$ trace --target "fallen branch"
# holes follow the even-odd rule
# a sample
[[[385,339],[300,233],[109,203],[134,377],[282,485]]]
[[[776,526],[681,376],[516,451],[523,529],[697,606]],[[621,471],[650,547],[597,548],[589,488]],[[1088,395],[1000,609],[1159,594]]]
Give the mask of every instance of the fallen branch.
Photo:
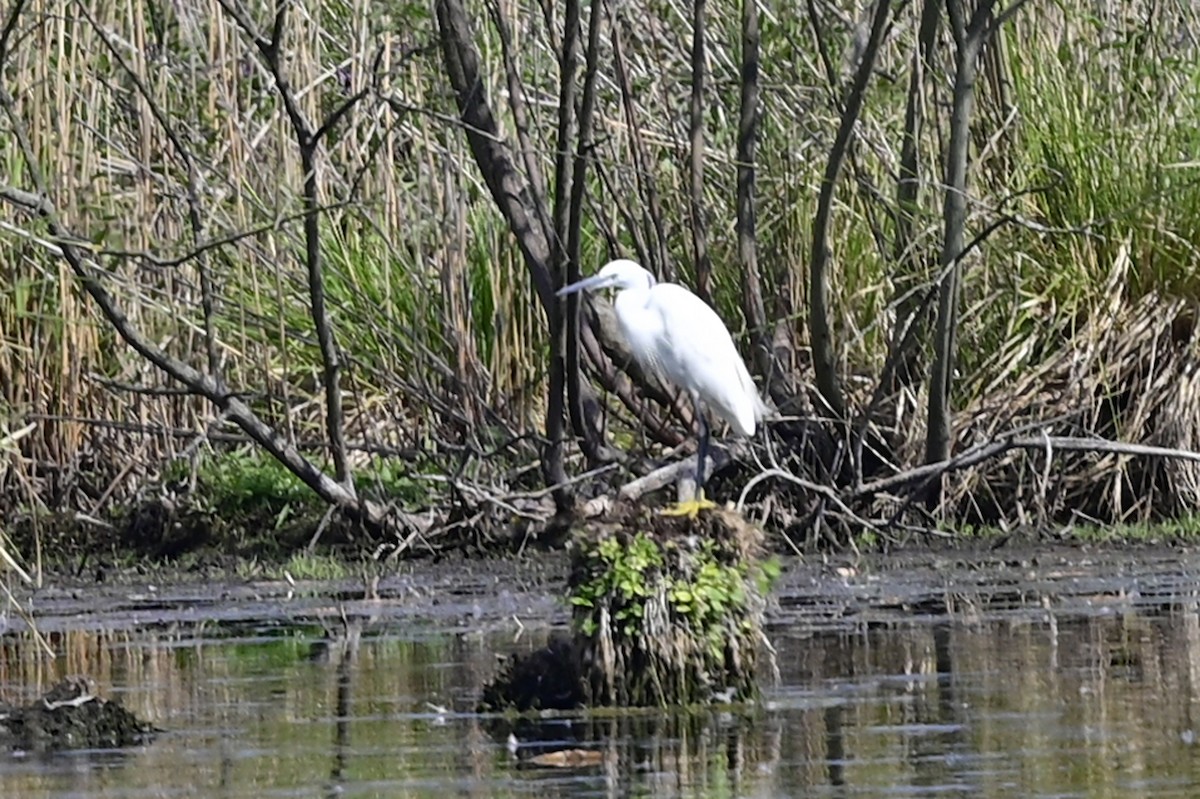
[[[841,491],[809,481],[778,468],[771,469],[752,479],[743,491],[738,503],[740,509],[750,488],[768,479],[783,479],[835,503],[853,518],[859,518],[849,511],[851,503],[864,501],[882,494],[918,484],[918,493],[930,482],[952,472],[968,468],[1018,449],[1046,452],[1048,462],[1052,457],[1054,450],[1145,457],[1170,458],[1200,463],[1200,452],[1096,438],[1070,437],[1056,437],[1043,434],[1038,436],[1006,437],[975,446],[949,459],[921,466]]]
[[[636,500],[647,494],[667,486],[682,477],[691,477],[696,471],[696,454],[670,464],[624,485],[619,490],[619,495],[625,500]],[[706,461],[705,478],[735,459],[738,454],[745,454],[746,446],[736,444],[726,449],[713,446]]]
[[[883,478],[841,490],[811,481],[776,466],[765,470],[747,481],[735,506],[743,510],[749,491],[768,480],[781,480],[801,488],[834,505],[840,514],[870,530],[881,526],[880,520],[868,520],[853,510],[852,505],[879,495],[918,484],[918,489],[949,473],[972,467],[1015,450],[1042,451],[1050,462],[1055,450],[1061,451],[1177,459],[1200,463],[1200,452],[1188,450],[1116,441],[1095,437],[1057,437],[1044,434],[1038,435],[1012,435],[974,446],[949,459],[924,465]],[[583,518],[599,517],[615,506],[617,500],[635,501],[695,471],[696,460],[694,455],[667,465],[623,485],[613,494],[593,498],[580,507]],[[749,450],[746,442],[736,442],[727,447],[713,447],[708,475],[747,455]]]
[[[581,505],[578,511],[583,518],[594,518],[605,514],[616,505],[618,499],[628,502],[636,502],[646,495],[663,488],[682,479],[690,480],[696,469],[696,455],[692,455],[681,460],[668,464],[623,485],[612,495],[603,495],[591,499]],[[706,460],[706,478],[736,459],[748,453],[748,445],[744,442],[735,442],[728,446],[713,445]]]
[[[859,499],[872,496],[917,482],[931,480],[948,473],[970,467],[1015,449],[1038,450],[1050,452],[1054,450],[1180,459],[1200,463],[1200,452],[1116,441],[1099,438],[1038,436],[995,440],[969,449],[949,459],[921,466],[892,476],[867,483],[843,496],[848,499]]]

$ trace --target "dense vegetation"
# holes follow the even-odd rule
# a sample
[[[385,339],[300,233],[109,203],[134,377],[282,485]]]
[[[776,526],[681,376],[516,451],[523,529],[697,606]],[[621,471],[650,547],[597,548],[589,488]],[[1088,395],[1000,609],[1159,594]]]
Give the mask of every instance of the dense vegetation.
[[[234,412],[211,400],[231,395],[328,476],[328,501],[343,485],[404,506],[401,546],[516,524],[517,538],[553,513],[542,470],[551,335],[527,261],[493,199],[459,122],[436,13],[427,2],[331,0],[286,4],[279,19],[264,4],[27,0],[6,10],[0,59],[0,349],[0,491],[10,528],[64,509],[110,525],[114,510],[189,491],[224,509],[269,463]],[[943,169],[957,52],[948,23],[940,24],[924,62],[918,55],[922,3],[892,4],[832,200],[827,239],[830,335],[846,413],[812,387],[810,283],[814,219],[825,170],[875,18],[874,8],[823,2],[765,4],[760,10],[753,246],[766,329],[755,329],[737,201],[739,120],[744,96],[743,7],[725,0],[702,2],[707,81],[698,110],[705,144],[702,194],[694,196],[689,170],[694,4],[642,1],[582,8],[584,38],[593,9],[600,12],[593,123],[578,239],[580,268],[587,273],[613,254],[633,255],[665,276],[704,286],[787,415],[819,420],[836,453],[864,442],[872,457],[854,457],[851,473],[808,440],[805,426],[781,427],[780,471],[809,482],[845,485],[893,474],[923,461],[935,294],[944,273]],[[955,452],[1011,434],[1093,436],[1194,450],[1200,423],[1195,312],[1200,190],[1196,177],[1200,72],[1194,4],[1065,0],[1022,6],[983,47],[970,132],[966,238],[980,240],[964,257],[951,394]],[[1192,462],[1023,447],[945,477],[939,515],[953,523],[1147,519],[1191,512],[1200,476]],[[558,142],[563,5],[471,3],[473,44],[502,141],[547,207],[561,171],[555,153],[576,151],[576,139]],[[639,452],[678,442],[686,420],[669,404],[628,402],[644,395],[621,376],[601,397],[609,439],[620,451]],[[794,536],[808,536],[823,513],[886,518],[898,507],[886,491],[851,512],[789,478],[759,484],[787,496],[768,523]],[[214,379],[207,399],[147,361],[97,308],[95,283],[150,346]],[[915,194],[899,195],[907,107],[917,111]],[[902,369],[885,368],[899,327],[923,318]],[[269,488],[297,508],[314,496],[284,469]],[[331,418],[326,390],[332,350],[340,354],[341,421]],[[312,306],[316,257],[332,346]],[[697,220],[712,276],[696,275]],[[588,468],[568,447],[568,474]],[[342,464],[330,424],[347,440]],[[722,489],[734,498],[752,471]],[[576,79],[583,82],[587,41],[582,42]],[[585,360],[593,377],[614,365]]]

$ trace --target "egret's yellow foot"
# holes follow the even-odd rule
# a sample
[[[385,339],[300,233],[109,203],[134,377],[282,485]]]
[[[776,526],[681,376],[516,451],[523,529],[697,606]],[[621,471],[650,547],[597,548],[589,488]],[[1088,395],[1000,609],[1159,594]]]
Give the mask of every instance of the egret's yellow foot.
[[[718,504],[705,498],[701,491],[695,499],[678,503],[674,506],[666,508],[660,511],[660,515],[669,516],[685,516],[690,519],[696,519],[701,511],[716,508]]]

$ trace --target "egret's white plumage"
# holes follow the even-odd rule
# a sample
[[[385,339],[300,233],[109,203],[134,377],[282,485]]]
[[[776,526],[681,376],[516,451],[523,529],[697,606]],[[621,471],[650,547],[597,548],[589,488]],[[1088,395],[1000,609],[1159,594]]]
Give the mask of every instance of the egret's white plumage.
[[[728,422],[735,432],[744,436],[752,436],[767,410],[729,333],[719,316],[710,306],[683,286],[670,283],[657,283],[653,275],[634,261],[619,259],[607,263],[596,275],[560,289],[559,295],[592,289],[616,288],[615,313],[622,333],[639,364],[688,392],[700,413],[702,407]],[[703,460],[707,446],[707,427],[701,415],[702,426],[698,485],[703,475]]]

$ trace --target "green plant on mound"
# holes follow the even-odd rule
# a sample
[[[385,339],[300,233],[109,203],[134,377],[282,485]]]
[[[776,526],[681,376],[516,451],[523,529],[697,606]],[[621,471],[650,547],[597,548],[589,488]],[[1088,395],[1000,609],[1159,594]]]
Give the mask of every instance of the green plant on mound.
[[[760,560],[757,543],[760,533],[732,513],[712,513],[701,531],[676,530],[678,523],[650,516],[649,529],[581,536],[576,542],[568,593],[584,683],[590,691],[589,704],[648,706],[706,702],[719,695],[747,701],[757,695],[755,669],[765,595],[780,572],[778,560]]]
[[[575,608],[595,611],[606,602],[622,635],[633,636],[639,633],[647,599],[653,596],[654,588],[650,582],[656,577],[647,574],[647,569],[661,567],[663,560],[658,544],[644,533],[638,533],[625,545],[615,537],[602,539],[589,556],[594,562],[593,578],[572,591],[569,601]],[[580,630],[586,637],[595,635],[599,623],[594,612],[581,616],[578,611],[574,617]]]

